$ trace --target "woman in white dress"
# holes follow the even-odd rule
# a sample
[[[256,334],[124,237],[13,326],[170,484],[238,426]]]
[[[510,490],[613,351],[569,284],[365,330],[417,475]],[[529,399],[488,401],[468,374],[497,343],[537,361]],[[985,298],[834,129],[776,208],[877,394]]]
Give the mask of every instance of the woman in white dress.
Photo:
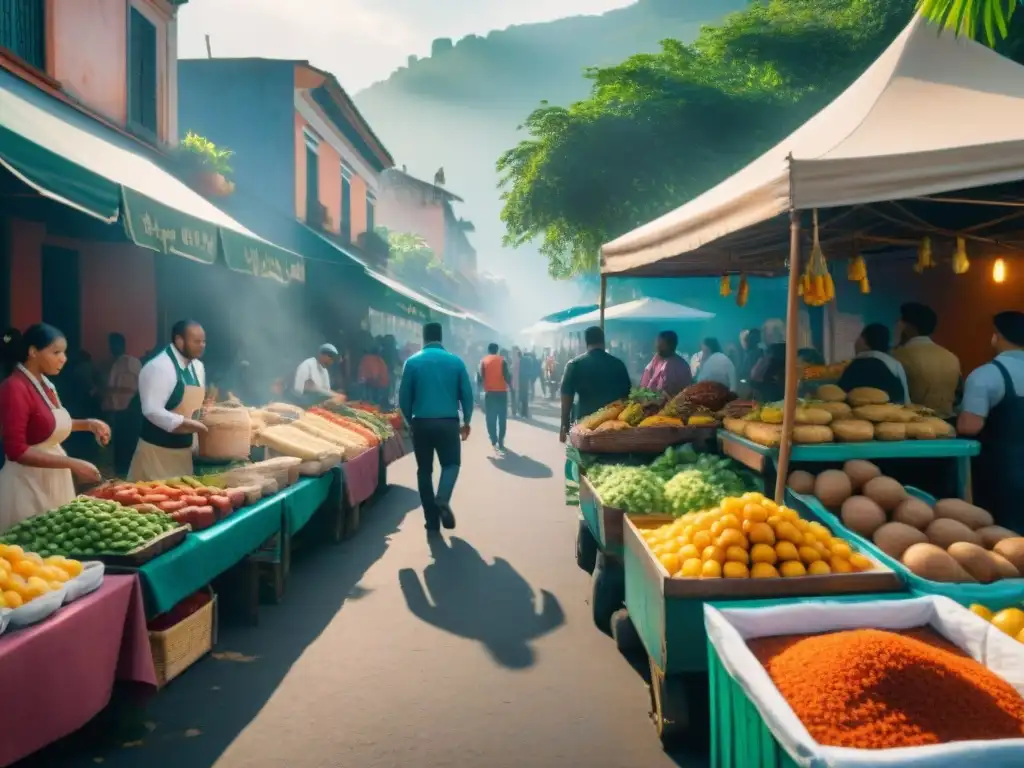
[[[75,497],[74,476],[84,482],[99,482],[100,471],[89,462],[67,456],[60,444],[74,431],[90,431],[102,446],[110,440],[110,428],[98,419],[74,419],[62,405],[56,390],[49,378],[58,375],[66,362],[67,341],[61,331],[47,324],[36,324],[27,329],[23,336],[13,329],[3,336],[4,359],[15,366],[0,386],[0,428],[6,461],[0,473],[0,533],[25,519],[38,515],[67,503]]]

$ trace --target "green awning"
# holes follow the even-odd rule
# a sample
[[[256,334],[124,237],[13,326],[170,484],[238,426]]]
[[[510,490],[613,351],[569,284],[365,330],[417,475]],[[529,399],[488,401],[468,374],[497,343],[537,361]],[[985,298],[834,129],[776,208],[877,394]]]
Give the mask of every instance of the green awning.
[[[127,234],[139,246],[212,264],[222,252],[229,269],[280,280],[304,280],[302,257],[263,240],[230,217],[160,165],[157,155],[140,143],[116,131],[6,71],[0,70],[0,165],[44,196],[111,224],[121,217]]]

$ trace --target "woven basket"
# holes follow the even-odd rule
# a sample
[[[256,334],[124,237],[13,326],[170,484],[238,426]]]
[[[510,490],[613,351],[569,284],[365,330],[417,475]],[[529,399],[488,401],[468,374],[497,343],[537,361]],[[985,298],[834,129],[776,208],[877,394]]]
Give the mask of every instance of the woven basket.
[[[216,617],[216,596],[211,592],[211,600],[200,609],[177,624],[164,631],[149,631],[149,641],[155,667],[158,689],[163,687],[210,651],[214,644]]]
[[[213,407],[203,412],[199,420],[207,427],[208,433],[199,433],[199,457],[217,461],[248,460],[251,449],[251,432],[252,428],[250,416],[245,408],[237,408]]]
[[[569,439],[572,445],[582,453],[613,454],[623,454],[636,453],[655,454],[663,452],[667,447],[690,442],[700,442],[712,439],[715,435],[717,426],[713,425],[696,427],[667,425],[598,432],[583,433],[577,426],[569,432]]]

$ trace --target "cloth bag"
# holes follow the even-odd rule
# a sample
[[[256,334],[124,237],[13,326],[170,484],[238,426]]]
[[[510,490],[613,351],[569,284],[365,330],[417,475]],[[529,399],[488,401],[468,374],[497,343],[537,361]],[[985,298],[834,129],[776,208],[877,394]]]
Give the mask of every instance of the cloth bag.
[[[882,750],[862,750],[817,744],[776,687],[767,672],[746,645],[748,639],[789,634],[808,634],[865,628],[901,630],[927,625],[1012,685],[1024,696],[1024,646],[947,597],[931,596],[912,599],[843,603],[820,600],[746,609],[717,609],[705,603],[704,616],[708,636],[724,667],[757,709],[765,725],[798,765],[814,768],[956,768],[976,764],[989,768],[1019,768],[1024,765],[1024,738],[993,741],[970,741]]]

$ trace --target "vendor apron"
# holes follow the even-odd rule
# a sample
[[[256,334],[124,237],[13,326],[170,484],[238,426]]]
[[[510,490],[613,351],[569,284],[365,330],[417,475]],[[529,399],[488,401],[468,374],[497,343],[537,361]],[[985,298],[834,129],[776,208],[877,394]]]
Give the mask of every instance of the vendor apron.
[[[22,521],[66,504],[76,497],[72,473],[69,469],[37,468],[8,460],[0,472],[0,534]],[[30,380],[46,403],[50,406],[55,420],[54,430],[46,440],[31,447],[54,455],[66,456],[61,444],[72,433],[72,418],[59,402],[55,406],[38,380],[20,364],[17,369]]]
[[[190,475],[193,473],[193,449],[194,435],[167,433],[144,417],[140,437],[129,471],[128,479],[134,482],[161,480]],[[178,381],[165,406],[167,410],[191,419],[204,403],[205,391],[199,384],[198,377],[192,365],[183,370],[169,346],[165,353],[172,359]]]
[[[1024,534],[1024,423],[1024,397],[1016,393],[1012,380],[1005,366],[998,361],[992,361],[1004,380],[1004,395],[1000,403],[992,409],[979,436],[982,451],[972,462],[972,486],[974,503],[992,513],[997,524]]]

